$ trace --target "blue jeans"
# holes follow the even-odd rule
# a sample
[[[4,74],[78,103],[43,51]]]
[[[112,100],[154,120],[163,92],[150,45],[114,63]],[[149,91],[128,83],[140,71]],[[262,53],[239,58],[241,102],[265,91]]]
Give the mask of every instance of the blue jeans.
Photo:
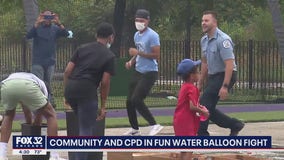
[[[36,76],[42,80],[48,85],[50,86],[52,78],[53,78],[55,67],[55,65],[48,66],[36,65],[32,65],[32,73],[36,75]]]
[[[31,68],[32,73],[45,82],[48,92],[48,98],[51,103],[54,106],[52,107],[56,107],[54,105],[53,93],[52,92],[51,81],[53,77],[55,68],[55,65],[48,66],[44,66],[35,64],[33,65],[32,66],[32,70]]]
[[[72,98],[66,100],[74,111],[78,118],[79,134],[79,136],[94,136],[95,134],[96,122],[98,107],[98,100],[93,100],[89,99],[87,100],[76,98],[70,99]],[[88,160],[88,152],[76,152],[75,155],[75,160]]]

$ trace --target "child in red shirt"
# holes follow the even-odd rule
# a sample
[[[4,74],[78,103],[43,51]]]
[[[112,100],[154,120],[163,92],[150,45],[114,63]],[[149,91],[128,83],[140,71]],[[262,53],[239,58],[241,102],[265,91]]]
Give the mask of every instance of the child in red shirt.
[[[198,66],[202,61],[193,61],[190,59],[183,59],[178,65],[177,74],[183,78],[183,83],[179,92],[177,105],[175,110],[173,122],[174,131],[176,136],[197,136],[197,132],[199,127],[200,120],[205,120],[208,118],[209,114],[208,110],[203,106],[199,104],[199,98],[200,94],[198,88],[193,84],[198,81],[199,77]],[[191,158],[192,152],[181,152],[181,160],[187,160]]]

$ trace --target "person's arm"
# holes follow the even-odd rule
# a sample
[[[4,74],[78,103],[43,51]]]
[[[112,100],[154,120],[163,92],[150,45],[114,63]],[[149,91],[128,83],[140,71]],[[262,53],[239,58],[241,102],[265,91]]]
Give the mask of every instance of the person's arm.
[[[220,51],[220,55],[224,62],[225,66],[225,73],[223,82],[221,87],[219,91],[219,94],[220,100],[224,100],[226,99],[228,95],[228,91],[231,79],[233,73],[235,58],[233,51],[233,44],[231,40],[230,39],[226,39],[222,41],[220,41],[220,42],[217,47],[218,47]]]
[[[197,87],[199,87],[197,88],[201,91],[203,87],[204,82],[207,78],[208,74],[208,67],[206,58],[203,56],[201,59],[201,71],[200,76]]]
[[[194,105],[192,101],[190,101],[190,108],[191,110],[199,113],[200,114],[201,114],[206,117],[209,117],[209,112],[206,108],[206,107],[203,106],[198,103],[197,105]]]
[[[37,33],[36,32],[37,29],[33,26],[27,33],[26,37],[27,39],[31,39],[35,37],[36,37]]]
[[[234,59],[229,59],[224,61],[225,65],[225,74],[222,87],[220,88],[219,95],[221,100],[225,100],[227,98],[228,94],[228,89],[232,75],[234,66]]]
[[[109,96],[110,86],[111,76],[115,74],[115,57],[109,59],[105,65],[103,70],[104,70],[103,76],[100,85],[100,91],[101,105],[100,112],[98,116],[97,120],[101,120],[105,118],[106,112],[106,105],[108,94]]]
[[[63,86],[65,90],[66,84],[67,82],[69,77],[73,71],[75,66],[75,64],[71,61],[69,61],[65,69],[63,79]],[[66,100],[64,96],[63,101],[63,102],[65,109],[66,109],[70,110],[71,108],[67,101]]]
[[[58,14],[55,14],[55,16],[53,20],[51,21],[59,27],[59,30],[57,32],[57,36],[60,37],[65,37],[69,36],[69,34],[67,30],[66,30],[64,26],[61,22],[59,18]]]
[[[153,46],[152,49],[151,53],[148,53],[140,52],[135,48],[131,48],[129,49],[129,53],[131,56],[135,56],[138,55],[142,57],[153,59],[157,59],[157,61],[160,57],[160,46]]]
[[[126,69],[130,69],[134,64],[135,66],[136,61],[136,57],[138,56],[133,56],[130,60],[125,63],[125,67]]]
[[[57,31],[57,38],[62,37],[68,37],[69,36],[69,32],[67,31],[63,25],[64,24],[60,24],[59,26],[58,24],[59,28]]]
[[[73,71],[75,66],[75,64],[73,62],[69,61],[65,69],[64,74],[63,85],[65,89],[65,86],[69,77]]]
[[[155,46],[153,47],[152,48],[152,52],[150,53],[139,52],[136,54],[142,57],[154,59],[157,59],[157,61],[160,57],[160,46]]]
[[[67,84],[68,79],[72,73],[75,67],[75,65],[79,59],[79,57],[80,47],[78,47],[75,51],[67,65],[64,72],[63,81],[63,85],[65,89],[65,85]]]
[[[111,74],[107,72],[104,72],[103,75],[102,80],[100,86],[101,105],[100,112],[98,117],[97,120],[101,120],[105,117],[106,113],[106,103],[110,88],[110,82]]]
[[[37,35],[36,31],[37,29],[44,20],[43,16],[40,14],[37,19],[35,23],[28,33],[27,32],[26,38],[29,39],[36,37]]]
[[[151,47],[151,49],[150,53],[145,53],[144,51],[140,50],[138,52],[138,50],[134,48],[130,48],[129,50],[129,54],[132,56],[134,56],[138,55],[145,58],[154,59],[159,60],[160,56],[160,42],[159,35],[155,33],[153,33],[149,38],[149,42],[148,42]],[[134,37],[134,42],[135,40],[135,36],[137,36],[136,34]]]

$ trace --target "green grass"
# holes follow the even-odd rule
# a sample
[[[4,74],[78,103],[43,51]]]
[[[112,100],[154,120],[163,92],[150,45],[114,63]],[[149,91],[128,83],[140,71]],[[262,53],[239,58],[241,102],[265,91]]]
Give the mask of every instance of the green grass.
[[[259,122],[278,121],[284,121],[284,111],[275,111],[271,112],[248,112],[232,113],[227,115],[240,119],[245,122]],[[106,127],[108,128],[125,127],[129,127],[128,117],[123,117],[121,118],[107,118],[106,121]],[[157,122],[163,125],[172,125],[173,116],[157,116],[155,117]],[[58,125],[60,130],[66,130],[66,121],[61,119],[59,120],[58,121]],[[14,121],[13,124],[13,131],[20,131],[21,121]],[[146,121],[141,117],[138,118],[139,124],[140,126],[144,126],[148,125]]]

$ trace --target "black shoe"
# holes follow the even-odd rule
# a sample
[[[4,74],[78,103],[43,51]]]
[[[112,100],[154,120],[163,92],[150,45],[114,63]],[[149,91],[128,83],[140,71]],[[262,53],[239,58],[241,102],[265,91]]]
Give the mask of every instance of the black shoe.
[[[231,131],[229,136],[237,136],[240,131],[242,130],[245,125],[245,124],[241,122],[237,122],[233,128],[231,128]]]
[[[198,132],[198,136],[210,136],[210,133],[207,131],[203,132]]]

